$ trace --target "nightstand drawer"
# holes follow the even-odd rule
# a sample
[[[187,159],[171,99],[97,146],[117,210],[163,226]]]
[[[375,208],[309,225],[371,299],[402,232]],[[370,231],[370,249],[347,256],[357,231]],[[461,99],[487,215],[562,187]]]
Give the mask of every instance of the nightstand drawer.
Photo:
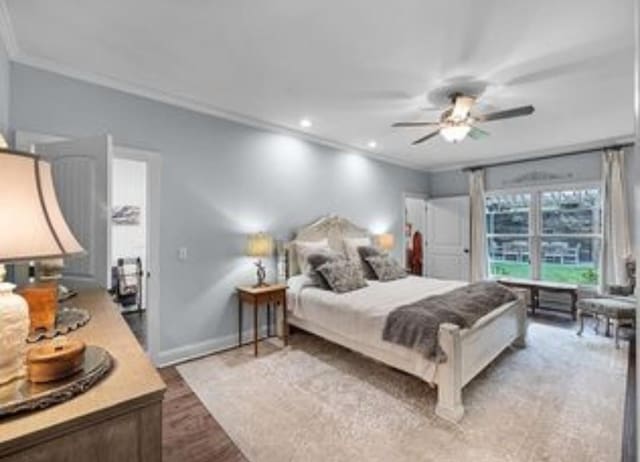
[[[268,303],[283,303],[286,296],[286,291],[287,290],[284,289],[271,292],[254,294],[241,291],[239,291],[239,295],[242,301],[248,303],[257,303],[261,305]]]

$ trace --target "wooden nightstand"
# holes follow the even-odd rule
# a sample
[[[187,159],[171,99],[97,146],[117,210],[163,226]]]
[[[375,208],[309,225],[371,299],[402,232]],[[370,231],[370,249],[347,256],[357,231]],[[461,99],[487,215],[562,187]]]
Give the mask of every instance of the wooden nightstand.
[[[238,294],[239,308],[239,346],[242,346],[243,310],[243,303],[245,302],[253,305],[254,315],[254,355],[258,356],[258,312],[261,307],[266,307],[267,311],[267,337],[271,336],[271,307],[281,306],[283,315],[283,334],[284,346],[288,345],[287,303],[286,296],[287,284],[274,284],[268,286],[260,287],[244,286],[240,286],[236,288]]]

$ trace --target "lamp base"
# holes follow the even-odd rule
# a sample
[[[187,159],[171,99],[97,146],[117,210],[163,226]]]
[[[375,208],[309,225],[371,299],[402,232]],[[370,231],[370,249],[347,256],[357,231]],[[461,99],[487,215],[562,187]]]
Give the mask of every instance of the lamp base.
[[[265,282],[266,274],[266,270],[261,260],[259,260],[255,262],[257,269],[256,275],[257,277],[257,283],[252,287],[256,288],[261,287],[266,287],[270,285],[266,283]]]
[[[18,291],[26,300],[28,304],[30,323],[30,331],[35,332],[39,330],[49,331],[55,328],[56,317],[58,306],[58,287],[57,282],[37,282],[21,287]]]
[[[27,372],[25,367],[26,351],[26,341],[29,331],[29,312],[26,300],[13,292],[15,285],[8,283],[0,283],[0,337],[2,341],[2,348],[0,348],[0,384],[4,384],[18,378],[25,377]]]

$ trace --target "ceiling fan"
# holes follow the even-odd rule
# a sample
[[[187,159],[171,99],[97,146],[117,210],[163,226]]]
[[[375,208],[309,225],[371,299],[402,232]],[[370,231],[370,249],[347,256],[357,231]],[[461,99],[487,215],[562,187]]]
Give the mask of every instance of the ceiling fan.
[[[439,122],[402,122],[394,123],[391,127],[418,127],[435,126],[436,130],[414,141],[413,145],[422,143],[440,134],[446,141],[454,143],[460,142],[468,136],[477,140],[489,136],[488,132],[475,126],[478,123],[529,115],[534,112],[534,107],[530,105],[484,114],[472,114],[471,110],[476,101],[475,97],[454,92],[450,97],[452,104],[441,115]]]

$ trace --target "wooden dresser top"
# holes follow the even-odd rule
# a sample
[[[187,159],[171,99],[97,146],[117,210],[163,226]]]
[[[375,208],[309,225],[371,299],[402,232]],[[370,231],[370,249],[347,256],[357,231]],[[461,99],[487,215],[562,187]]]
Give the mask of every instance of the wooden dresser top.
[[[131,332],[108,293],[102,290],[85,291],[64,304],[68,306],[74,306],[87,309],[91,314],[90,322],[76,331],[69,333],[67,337],[83,340],[87,345],[98,345],[108,350],[114,360],[114,365],[110,373],[91,389],[69,401],[44,410],[22,414],[6,419],[0,419],[0,457],[22,447],[34,444],[80,427],[124,413],[138,406],[162,400],[165,389],[165,384]]]

